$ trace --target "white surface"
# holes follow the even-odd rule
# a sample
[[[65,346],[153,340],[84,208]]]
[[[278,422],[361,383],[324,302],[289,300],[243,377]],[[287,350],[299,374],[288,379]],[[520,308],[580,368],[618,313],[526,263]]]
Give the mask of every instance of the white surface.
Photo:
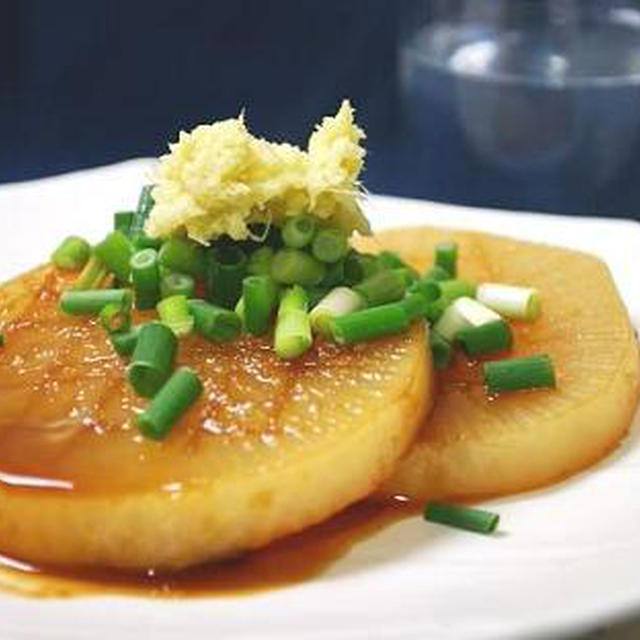
[[[7,640],[42,638],[73,640],[79,637],[137,639],[141,633],[152,639],[271,638],[298,640],[328,638],[458,639],[559,637],[593,629],[630,614],[640,614],[640,440],[637,420],[631,436],[614,455],[587,472],[552,489],[486,503],[502,515],[501,533],[494,537],[482,537],[427,524],[417,519],[400,522],[360,544],[322,576],[299,586],[246,597],[161,601],[116,597],[41,601],[0,594],[0,639]],[[96,240],[106,232],[113,211],[130,207],[136,199],[148,165],[143,161],[135,161],[108,168],[0,188],[0,281],[43,260],[64,234],[79,233]],[[640,249],[640,226],[633,222],[570,218],[474,210],[424,202],[375,197],[371,203],[372,219],[377,226],[420,224],[474,228],[583,249],[603,257],[610,266],[636,326],[640,318],[640,272],[636,264]]]

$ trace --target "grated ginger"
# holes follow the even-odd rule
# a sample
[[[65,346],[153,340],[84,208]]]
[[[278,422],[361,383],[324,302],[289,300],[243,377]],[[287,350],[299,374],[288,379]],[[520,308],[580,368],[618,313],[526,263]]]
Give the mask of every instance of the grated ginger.
[[[155,203],[145,229],[151,237],[163,237],[183,228],[192,239],[204,244],[224,233],[237,240],[250,237],[249,223],[280,223],[286,218],[304,211],[335,224],[349,232],[369,233],[369,226],[360,206],[358,177],[364,163],[365,150],[360,143],[366,135],[355,123],[353,109],[346,99],[335,116],[325,117],[310,137],[307,152],[287,143],[275,143],[253,136],[246,127],[243,116],[198,126],[190,132],[181,132],[178,141],[170,145],[170,153],[160,158],[152,193]]]

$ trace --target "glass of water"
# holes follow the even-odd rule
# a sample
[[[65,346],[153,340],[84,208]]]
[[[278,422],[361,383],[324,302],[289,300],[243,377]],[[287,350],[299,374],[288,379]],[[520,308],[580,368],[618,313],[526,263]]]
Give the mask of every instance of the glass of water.
[[[423,175],[424,196],[469,204],[581,213],[633,215],[640,207],[640,2],[605,0],[429,0],[415,3],[400,42],[400,74],[406,141],[416,169]]]

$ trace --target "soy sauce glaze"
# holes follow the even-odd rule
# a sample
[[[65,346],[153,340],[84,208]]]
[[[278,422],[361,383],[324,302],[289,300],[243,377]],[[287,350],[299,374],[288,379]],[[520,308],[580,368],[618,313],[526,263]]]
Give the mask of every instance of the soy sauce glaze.
[[[263,549],[247,553],[237,558],[202,565],[172,574],[159,574],[151,570],[144,574],[127,573],[111,570],[81,570],[71,571],[53,567],[34,565],[0,555],[0,590],[38,597],[70,597],[112,594],[149,597],[187,597],[240,596],[271,589],[281,588],[303,582],[320,575],[348,553],[355,544],[373,535],[393,523],[416,514],[416,509],[406,501],[390,500],[384,504],[371,501],[364,501],[349,508],[331,519],[297,534],[275,542]]]
[[[284,396],[299,377],[309,371],[347,370],[362,356],[362,348],[385,359],[390,351],[383,341],[348,350],[323,342],[297,363],[278,362],[267,342],[249,337],[233,342],[233,346],[204,344],[194,336],[181,343],[182,358],[200,365],[208,398],[186,416],[184,427],[160,448],[142,439],[129,419],[142,404],[127,385],[124,373],[125,364],[112,350],[102,329],[91,319],[66,317],[57,311],[58,296],[65,278],[50,267],[27,275],[0,290],[0,324],[8,338],[0,359],[0,482],[4,491],[33,492],[63,491],[69,493],[116,496],[131,489],[177,485],[191,473],[188,452],[197,450],[215,438],[233,443],[237,438],[260,438],[278,418],[278,393]],[[298,583],[321,573],[360,540],[412,512],[404,503],[392,502],[382,504],[371,501],[357,504],[328,521],[240,557],[172,574],[131,574],[106,570],[70,571],[44,564],[39,566],[0,555],[0,588],[46,597],[114,593],[160,596],[199,596],[247,593]],[[117,474],[107,473],[114,455],[120,462]],[[211,395],[220,395],[219,413],[206,413],[216,406]],[[248,410],[239,401],[249,396],[256,401]],[[185,463],[178,468],[172,452],[178,452]],[[224,368],[224,377],[216,368]]]

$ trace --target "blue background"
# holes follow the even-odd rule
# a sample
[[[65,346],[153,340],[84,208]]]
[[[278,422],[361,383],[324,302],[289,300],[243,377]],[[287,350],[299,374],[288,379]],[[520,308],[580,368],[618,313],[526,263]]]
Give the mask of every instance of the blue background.
[[[483,205],[576,211],[544,193],[534,201],[525,198],[519,185],[504,185],[502,181],[473,184],[448,170],[439,172],[438,162],[404,139],[398,87],[397,54],[398,24],[411,5],[410,0],[240,0],[220,2],[186,1],[161,2],[108,0],[0,1],[0,182],[32,178],[139,156],[160,155],[177,132],[201,122],[235,115],[245,106],[250,127],[257,134],[304,144],[312,126],[322,115],[333,112],[343,97],[350,97],[358,109],[358,119],[368,131],[368,157],[365,184],[373,191]],[[624,185],[608,194],[591,212],[630,215],[628,203],[615,197],[624,192]],[[433,143],[454,158],[459,143],[433,122]]]
[[[378,157],[392,133],[395,116],[395,3],[382,0],[357,0],[341,2],[302,0],[211,2],[143,2],[62,0],[58,2],[3,2],[0,23],[0,181],[14,180],[119,160],[127,157],[159,154],[178,130],[205,121],[236,115],[246,105],[250,128],[263,135],[304,142],[313,124],[323,115],[334,111],[342,98],[349,96],[358,107],[358,117],[370,133],[371,172],[379,166]]]

